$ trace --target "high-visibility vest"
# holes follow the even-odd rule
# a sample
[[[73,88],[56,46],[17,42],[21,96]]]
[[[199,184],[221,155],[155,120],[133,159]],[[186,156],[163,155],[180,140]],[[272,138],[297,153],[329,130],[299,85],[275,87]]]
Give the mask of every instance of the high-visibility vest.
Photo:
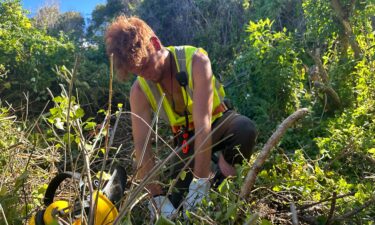
[[[145,94],[154,112],[157,112],[160,117],[169,123],[172,127],[185,126],[186,122],[185,117],[180,115],[174,111],[168,99],[164,97],[165,95],[163,90],[160,84],[147,80],[140,76],[137,76],[138,83]],[[207,53],[204,49],[191,46],[171,46],[166,48],[172,53],[177,64],[177,73],[184,71],[187,73],[188,84],[185,91],[184,87],[181,86],[181,90],[183,97],[184,103],[187,108],[189,123],[193,124],[192,110],[193,100],[193,90],[194,92],[192,73],[192,62],[194,54],[198,51],[207,55]],[[213,97],[212,117],[211,122],[215,121],[215,119],[221,117],[223,112],[222,107],[225,107],[223,103],[225,95],[223,85],[212,75]],[[160,110],[157,108],[161,104]],[[189,126],[189,130],[194,128]]]

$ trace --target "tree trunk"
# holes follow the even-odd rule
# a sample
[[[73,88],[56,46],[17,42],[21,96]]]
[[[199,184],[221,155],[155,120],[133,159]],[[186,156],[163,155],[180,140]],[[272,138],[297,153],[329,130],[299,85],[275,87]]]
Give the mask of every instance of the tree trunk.
[[[347,17],[346,18],[345,13],[343,9],[339,0],[331,0],[331,4],[335,12],[336,16],[342,25],[344,29],[344,35],[346,35],[352,48],[354,52],[355,59],[359,59],[361,55],[361,50],[358,43],[357,43],[355,35],[354,35],[350,24]],[[354,5],[355,4],[355,0],[351,3]]]

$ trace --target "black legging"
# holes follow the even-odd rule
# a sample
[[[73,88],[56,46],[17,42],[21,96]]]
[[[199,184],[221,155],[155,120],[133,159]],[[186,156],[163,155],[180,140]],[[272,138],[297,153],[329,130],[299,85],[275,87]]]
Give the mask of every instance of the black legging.
[[[213,144],[212,153],[221,151],[226,161],[232,165],[237,164],[241,164],[244,159],[248,160],[250,157],[256,140],[257,134],[256,128],[254,124],[250,119],[231,110],[227,110],[220,118],[216,119],[212,125],[212,142]],[[193,176],[189,169],[192,169],[194,165],[194,160],[189,165],[186,176],[183,180],[179,178],[172,193],[169,197],[174,206],[178,207],[187,191]],[[194,153],[194,143],[192,142],[189,146],[189,150],[188,155],[180,152],[179,157],[175,156],[172,160],[170,176],[173,178],[177,177],[184,165]],[[176,143],[178,147],[182,145],[182,138],[178,138]],[[189,137],[194,136],[191,132]],[[210,164],[212,162],[206,162]]]

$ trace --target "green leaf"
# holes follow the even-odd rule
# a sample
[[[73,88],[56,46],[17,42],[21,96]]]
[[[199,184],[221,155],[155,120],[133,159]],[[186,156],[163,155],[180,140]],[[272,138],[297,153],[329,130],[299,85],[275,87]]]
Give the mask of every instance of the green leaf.
[[[223,193],[227,192],[228,188],[229,189],[228,181],[227,179],[223,179],[225,180],[219,185],[218,189],[219,193]]]
[[[99,109],[97,113],[100,114],[106,114],[106,110],[102,109],[100,109],[100,111]]]
[[[155,225],[175,225],[175,223],[174,223],[170,220],[163,216],[160,216],[158,220],[156,221]]]
[[[56,108],[52,108],[49,110],[52,115],[54,116],[60,112],[62,111],[60,110],[62,109],[58,108],[54,107]]]
[[[262,219],[261,224],[262,225],[271,225],[273,224],[269,221],[265,219]]]
[[[64,101],[64,98],[60,96],[55,97],[53,100],[55,103],[60,103]]]
[[[65,135],[64,133],[63,140],[65,143],[68,143],[69,139],[68,141],[68,134],[66,133]],[[74,139],[74,135],[72,134],[70,134],[70,142],[71,144]]]
[[[368,150],[369,154],[370,152],[374,158],[375,156],[375,148],[372,148]]]
[[[23,172],[19,177],[17,177],[15,184],[15,190],[16,192],[23,183],[24,183],[28,176],[28,171]]]
[[[185,180],[187,173],[186,171],[182,171],[180,177],[180,178],[182,181]]]
[[[230,204],[230,206],[229,206],[225,215],[225,219],[227,220],[230,219],[234,219],[237,214],[238,205],[236,204]]]
[[[7,192],[7,188],[3,186],[0,190],[0,197],[5,196]]]
[[[273,187],[272,190],[276,192],[277,192],[281,191],[281,187],[277,185]]]
[[[79,144],[81,140],[81,138],[77,136],[75,138],[75,143]]]
[[[83,117],[85,113],[83,109],[82,108],[78,108],[75,112],[75,117],[73,118],[79,119],[77,118],[82,118]]]
[[[95,122],[86,122],[83,128],[85,129],[83,130],[93,130],[95,128],[96,124]]]

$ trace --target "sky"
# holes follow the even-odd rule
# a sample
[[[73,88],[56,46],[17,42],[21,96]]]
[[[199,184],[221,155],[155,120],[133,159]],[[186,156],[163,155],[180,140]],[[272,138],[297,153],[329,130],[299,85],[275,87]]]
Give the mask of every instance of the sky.
[[[38,9],[46,5],[52,5],[56,2],[59,6],[60,12],[73,11],[77,11],[81,13],[84,18],[87,18],[91,16],[91,12],[94,10],[96,5],[106,3],[106,0],[21,0],[21,2],[23,6],[23,8],[28,10],[31,12],[30,16],[31,16],[35,15]]]

